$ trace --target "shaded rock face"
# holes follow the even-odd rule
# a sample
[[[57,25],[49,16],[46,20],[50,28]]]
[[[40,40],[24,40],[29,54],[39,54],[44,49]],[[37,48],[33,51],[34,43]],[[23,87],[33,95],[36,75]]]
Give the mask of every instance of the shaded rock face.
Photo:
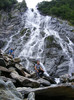
[[[67,56],[67,54],[66,56],[64,52],[63,54],[62,48],[59,43],[53,35],[52,36],[48,36],[45,40],[45,47],[44,51],[45,59],[45,65],[48,72],[51,76],[57,76],[57,77],[66,73],[68,73],[69,67],[69,60]]]
[[[6,83],[0,79],[0,100],[13,100],[11,99],[18,100],[23,100],[22,95],[17,91],[15,87],[12,83],[11,81],[6,82]]]

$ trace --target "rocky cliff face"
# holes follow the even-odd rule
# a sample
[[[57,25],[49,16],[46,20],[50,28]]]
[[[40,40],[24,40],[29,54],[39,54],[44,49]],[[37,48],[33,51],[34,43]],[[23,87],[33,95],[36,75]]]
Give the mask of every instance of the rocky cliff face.
[[[10,36],[15,34],[16,33],[17,33],[20,28],[22,19],[22,15],[24,11],[25,12],[27,9],[26,5],[24,3],[23,5],[23,1],[22,3],[18,3],[14,5],[11,9],[12,10],[7,11],[9,10],[6,11],[2,10],[0,12],[0,48],[4,47],[9,40],[9,38]]]
[[[50,17],[51,16],[45,16],[47,17],[40,15],[40,13],[36,10],[38,9],[31,9],[25,10],[28,8],[24,8],[21,4],[16,4],[18,5],[14,5],[10,12],[6,12],[2,11],[0,12],[1,14],[0,27],[1,25],[0,34],[0,43],[1,49],[4,45],[5,47],[2,49],[7,53],[10,48],[13,48],[15,52],[15,57],[20,56],[22,60],[22,63],[28,70],[33,71],[33,67],[36,60],[39,59],[44,64],[45,68],[49,75],[58,77],[61,75],[69,73],[70,74],[73,72],[74,68],[74,33],[74,27],[70,26],[67,21],[63,21],[59,19]]]
[[[69,66],[74,66],[74,64],[72,65],[70,65],[70,57],[71,59],[72,57],[74,63],[74,54],[73,55],[74,49],[74,27],[69,25],[67,21],[65,21],[55,18],[51,18],[50,27],[53,31],[54,30],[59,33],[59,35],[56,33],[52,34],[54,35],[48,36],[45,40],[45,44],[46,42],[44,52],[46,53],[44,53],[46,56],[45,65],[48,66],[48,65],[50,66],[49,70],[48,70],[50,74],[56,75],[60,76],[58,75],[64,75],[62,74],[68,73],[69,69],[70,68],[70,70],[73,69]],[[60,40],[56,40],[59,38],[60,38]]]

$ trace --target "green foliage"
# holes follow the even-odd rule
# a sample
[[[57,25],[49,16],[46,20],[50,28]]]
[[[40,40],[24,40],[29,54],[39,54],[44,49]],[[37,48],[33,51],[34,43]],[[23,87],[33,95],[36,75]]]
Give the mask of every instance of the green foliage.
[[[13,4],[17,3],[17,0],[0,0],[0,9],[2,9],[6,10],[8,7],[10,9],[11,8]]]
[[[45,15],[53,15],[57,17],[61,17],[60,18],[68,20],[70,23],[74,25],[74,0],[52,0],[51,2],[47,2],[45,1],[41,3],[38,4],[38,11],[39,9],[41,13]]]

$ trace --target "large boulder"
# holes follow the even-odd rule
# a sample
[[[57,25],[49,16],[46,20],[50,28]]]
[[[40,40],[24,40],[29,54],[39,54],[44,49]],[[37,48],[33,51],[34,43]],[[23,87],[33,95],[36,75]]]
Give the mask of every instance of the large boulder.
[[[40,85],[41,84],[37,81],[33,79],[24,77],[20,75],[15,71],[12,71],[14,72],[10,72],[12,73],[10,74],[12,78],[18,80],[19,82],[19,84],[20,82],[22,86],[33,87],[34,88],[35,87],[39,87]]]
[[[19,58],[14,58],[14,62],[16,63],[20,63],[21,61],[21,59]]]
[[[2,66],[6,67],[6,64],[3,58],[0,58],[0,66]]]
[[[14,60],[13,62],[13,57],[11,55],[3,54],[3,58],[7,67],[14,66],[15,64]]]
[[[62,63],[58,66],[57,67],[56,75],[60,76],[66,74],[68,74],[69,65],[69,61],[66,61]]]
[[[31,75],[24,71],[25,68],[20,64],[15,64],[15,67],[18,73],[23,76],[28,77]]]
[[[7,68],[0,66],[0,71],[4,71],[5,72],[10,73],[10,72]]]
[[[11,70],[10,72],[7,68],[0,66],[1,75],[8,77],[10,77],[10,76]]]
[[[22,95],[17,91],[15,87],[11,81],[6,82],[6,83],[2,80],[0,78],[0,100],[23,100]]]
[[[56,100],[54,99],[61,100],[73,100],[74,98],[74,84],[72,83],[73,84],[69,83],[71,84],[66,84],[54,85],[46,87],[38,88],[33,88],[35,89],[22,87],[21,88],[17,88],[17,90],[25,95],[25,94],[29,94],[31,92],[35,92],[36,100]]]
[[[41,78],[36,81],[40,82],[40,84],[42,84],[44,86],[50,86],[52,84],[50,82],[44,79]]]

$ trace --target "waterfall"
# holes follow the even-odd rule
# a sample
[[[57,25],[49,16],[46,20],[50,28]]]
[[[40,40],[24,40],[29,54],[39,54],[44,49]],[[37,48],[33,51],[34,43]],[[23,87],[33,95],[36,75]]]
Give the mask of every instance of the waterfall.
[[[36,60],[38,59],[42,62],[45,60],[44,55],[43,57],[44,53],[44,44],[46,37],[53,35],[56,39],[56,40],[61,47],[63,52],[66,54],[69,60],[69,72],[70,76],[71,74],[74,70],[74,60],[73,62],[74,55],[74,51],[73,49],[74,45],[70,39],[68,38],[70,37],[67,37],[68,41],[68,43],[66,42],[62,39],[57,31],[51,29],[50,22],[51,24],[51,17],[49,16],[45,16],[41,15],[37,9],[38,8],[30,9],[32,8],[28,8],[28,9],[22,16],[22,22],[21,22],[23,26],[23,29],[26,29],[25,34],[24,33],[21,37],[20,34],[21,29],[22,31],[22,27],[20,27],[20,30],[15,34],[11,36],[9,41],[8,42],[8,43],[4,49],[4,51],[8,49],[11,46],[9,45],[13,45],[13,48],[15,44],[15,55],[24,59],[22,60],[26,62],[23,63],[25,63],[25,67],[28,69],[29,69],[31,65],[30,60],[34,60],[32,59]],[[42,64],[44,63],[41,63],[42,66],[45,71],[45,75],[46,74],[48,75],[47,71],[44,65]],[[19,36],[19,38],[16,38],[16,44],[14,41],[15,35],[16,37]],[[71,54],[69,52],[70,50]],[[44,33],[41,33],[42,32]]]

